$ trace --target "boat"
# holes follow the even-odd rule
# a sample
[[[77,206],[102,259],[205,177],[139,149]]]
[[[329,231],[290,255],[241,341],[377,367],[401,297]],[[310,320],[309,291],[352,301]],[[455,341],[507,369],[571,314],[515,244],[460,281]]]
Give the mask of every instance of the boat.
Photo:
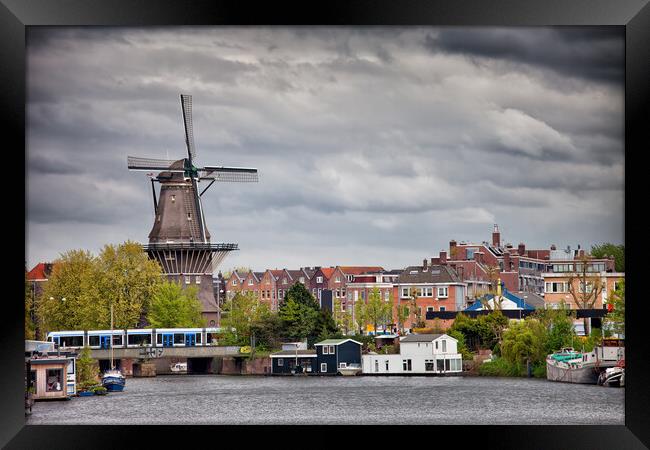
[[[174,373],[187,372],[187,363],[184,363],[181,362],[173,364],[170,366],[170,370]]]
[[[551,381],[557,381],[586,384],[597,384],[602,372],[605,372],[609,368],[616,366],[624,357],[624,351],[623,340],[619,339],[603,339],[602,345],[596,347],[590,352],[579,352],[570,347],[566,347],[555,353],[548,355],[546,359],[547,379]]]
[[[111,369],[105,371],[102,377],[102,385],[110,392],[123,391],[126,381],[125,377],[121,371],[115,368],[114,364],[113,351],[113,337],[112,333],[113,329],[113,307],[111,304],[111,322],[110,357],[111,355],[110,363]]]
[[[616,366],[608,368],[603,372],[600,375],[598,379],[598,384],[603,386],[624,387],[625,383],[625,360],[620,360]]]
[[[354,376],[358,374],[362,369],[360,364],[358,364],[352,363],[343,368],[343,367],[339,368],[338,371],[341,375],[346,376]]]

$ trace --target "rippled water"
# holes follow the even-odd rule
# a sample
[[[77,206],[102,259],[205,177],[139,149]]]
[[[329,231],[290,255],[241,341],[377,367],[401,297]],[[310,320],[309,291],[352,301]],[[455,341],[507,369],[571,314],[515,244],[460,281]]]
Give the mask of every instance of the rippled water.
[[[153,378],[128,378],[125,391],[98,397],[76,397],[69,401],[35,402],[32,415],[27,418],[27,424],[381,424],[624,424],[624,389],[553,382],[536,379],[469,377],[263,377],[207,375],[172,375]]]

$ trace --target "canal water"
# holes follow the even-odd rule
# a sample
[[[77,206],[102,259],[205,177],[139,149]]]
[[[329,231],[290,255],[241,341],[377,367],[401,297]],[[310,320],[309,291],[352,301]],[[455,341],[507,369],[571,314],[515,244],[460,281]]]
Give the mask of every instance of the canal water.
[[[473,377],[268,377],[205,375],[170,375],[153,378],[129,378],[124,391],[91,397],[75,397],[68,401],[36,402],[31,416],[27,416],[27,424],[424,424],[624,424],[624,389],[553,382],[540,379]]]

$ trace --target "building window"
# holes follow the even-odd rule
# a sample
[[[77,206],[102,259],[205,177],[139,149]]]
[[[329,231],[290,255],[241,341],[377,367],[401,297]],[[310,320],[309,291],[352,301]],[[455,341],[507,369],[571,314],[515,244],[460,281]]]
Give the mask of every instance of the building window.
[[[339,369],[343,368],[347,368],[347,363],[345,362],[340,362],[339,365]]]
[[[318,298],[320,301],[321,297],[322,289],[320,288],[318,288]]]
[[[377,360],[375,360],[375,372],[378,372],[379,370],[379,361]]]
[[[232,283],[233,286],[236,286],[237,284],[237,280],[233,280]]]
[[[411,359],[405,359],[407,360],[403,360],[403,370],[406,371],[410,371],[412,370],[412,366]]]
[[[582,293],[591,293],[593,289],[594,285],[594,283],[589,281],[585,282],[583,282],[581,281],[579,285],[579,292]],[[586,291],[585,289],[586,286]]]
[[[433,312],[435,311],[435,307],[431,306],[428,306],[427,308],[427,312]]]
[[[548,293],[563,293],[567,292],[567,283],[563,282],[549,282],[545,283],[545,292]]]
[[[402,288],[402,293],[401,297],[409,297],[409,295],[408,288]]]
[[[317,277],[316,281],[317,283],[321,283],[323,282],[323,278],[324,277],[321,276]]]
[[[390,300],[390,291],[388,290],[386,290],[384,294],[385,300],[388,301]]]
[[[446,311],[446,307],[442,306],[441,305],[440,310],[441,312]]]
[[[428,297],[433,297],[433,288],[431,287],[424,287],[423,290],[423,296]]]
[[[277,363],[278,366],[283,366],[284,364],[283,358],[278,358]]]
[[[248,285],[251,286],[253,285],[253,280],[251,279],[248,280]]]
[[[324,373],[325,372],[327,372],[327,363],[321,363],[320,367],[320,371]]]
[[[325,344],[322,348],[322,353],[323,355],[328,354],[329,354],[329,347],[326,345]]]
[[[440,298],[447,298],[448,296],[448,287],[438,287],[437,290],[437,297]]]
[[[340,283],[340,278],[338,275],[335,279],[335,281],[336,283]]]
[[[442,352],[445,353],[446,353],[446,340],[443,339],[441,342],[442,342]]]
[[[196,276],[195,278],[195,282],[196,284],[200,284],[201,282],[201,276]]]
[[[300,277],[299,280],[299,282],[304,284],[304,277]]]
[[[46,374],[46,392],[57,392],[63,390],[62,375],[62,369],[47,369]]]
[[[385,360],[385,365],[386,371],[389,371],[389,360]]]
[[[329,348],[329,354],[335,354],[335,347],[332,345],[330,345]]]
[[[425,371],[434,371],[434,361],[432,360],[425,360]]]
[[[186,284],[190,284],[191,282],[191,277],[189,276],[185,276],[185,282]]]
[[[282,284],[285,285],[287,284],[287,279],[285,278],[283,278],[283,280]]]

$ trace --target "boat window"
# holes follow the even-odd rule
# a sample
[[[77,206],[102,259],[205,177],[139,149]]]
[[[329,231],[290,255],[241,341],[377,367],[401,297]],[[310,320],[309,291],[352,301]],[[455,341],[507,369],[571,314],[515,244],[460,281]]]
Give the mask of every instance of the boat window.
[[[62,369],[47,369],[46,377],[46,392],[57,392],[63,390],[62,375]]]

